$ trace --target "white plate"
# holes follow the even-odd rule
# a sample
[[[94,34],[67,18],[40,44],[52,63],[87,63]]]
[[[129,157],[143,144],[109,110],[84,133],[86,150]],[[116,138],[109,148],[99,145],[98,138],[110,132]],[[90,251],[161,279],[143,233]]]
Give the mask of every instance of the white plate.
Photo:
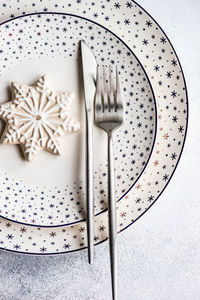
[[[63,156],[56,156],[44,151],[39,153],[37,157],[31,163],[27,163],[22,156],[19,148],[14,145],[0,145],[0,151],[1,178],[0,193],[1,198],[0,211],[2,216],[14,221],[41,226],[56,226],[81,222],[85,217],[85,135],[84,104],[81,72],[80,39],[84,39],[95,55],[98,64],[111,65],[117,65],[120,73],[121,88],[125,104],[125,118],[123,126],[114,135],[114,160],[116,183],[116,199],[122,199],[142,174],[151,153],[155,138],[156,120],[156,112],[154,98],[150,83],[143,68],[133,53],[119,38],[103,27],[83,18],[74,15],[50,14],[45,14],[25,16],[12,20],[1,26],[0,33],[2,40],[0,62],[3,66],[0,76],[1,84],[0,89],[1,99],[9,100],[8,87],[9,82],[15,81],[31,83],[43,74],[47,74],[53,82],[50,86],[54,90],[67,90],[75,92],[75,99],[72,104],[71,114],[82,123],[82,130],[78,133],[74,133],[63,137]],[[107,181],[106,136],[103,131],[95,128],[94,135],[94,183],[95,213],[98,214],[107,208]]]
[[[176,55],[170,43],[163,32],[151,17],[141,8],[132,1],[120,2],[120,4],[105,1],[94,5],[78,2],[69,7],[68,13],[77,13],[81,16],[85,17],[85,11],[89,20],[102,24],[108,28],[131,49],[141,62],[145,69],[152,85],[155,96],[158,112],[156,137],[154,149],[149,161],[150,151],[146,160],[148,164],[144,172],[140,169],[141,176],[135,185],[118,204],[118,230],[122,230],[132,223],[146,211],[150,207],[163,191],[173,174],[181,154],[184,142],[187,125],[187,98],[183,74]],[[86,240],[85,221],[75,225],[56,228],[38,228],[31,226],[17,224],[13,222],[8,222],[1,218],[1,232],[2,248],[19,252],[39,254],[42,253],[49,254],[66,252],[76,250],[86,246]],[[107,236],[107,213],[101,213],[95,219],[95,242],[103,241]],[[45,152],[39,154],[37,161],[43,162],[52,159],[48,153],[48,160]],[[62,85],[60,81],[54,81],[56,89],[65,89],[66,84]],[[19,160],[15,146],[6,146],[12,148],[13,153]],[[29,77],[26,82],[30,83],[35,80]],[[26,76],[30,76],[34,74],[33,70]],[[127,163],[130,164],[130,157],[127,157]],[[73,87],[76,92],[75,88],[71,82],[69,88]],[[156,122],[152,122],[152,126],[155,128]],[[21,160],[20,165],[25,163]],[[136,116],[133,114],[133,121]],[[79,117],[79,112],[75,112]],[[125,183],[128,182],[125,177]],[[89,43],[90,39],[85,42]],[[124,133],[121,138],[125,137]],[[66,140],[70,137],[66,136]],[[37,71],[35,68],[35,75]]]

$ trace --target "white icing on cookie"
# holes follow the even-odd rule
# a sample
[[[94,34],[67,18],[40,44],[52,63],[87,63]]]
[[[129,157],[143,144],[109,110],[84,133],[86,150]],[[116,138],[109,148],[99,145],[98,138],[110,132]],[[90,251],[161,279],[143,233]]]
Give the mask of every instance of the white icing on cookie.
[[[13,100],[0,106],[0,117],[6,121],[7,125],[2,136],[2,144],[19,144],[22,146],[25,156],[28,161],[31,161],[39,150],[45,149],[55,154],[61,154],[61,145],[59,137],[70,131],[76,131],[80,129],[80,123],[74,119],[70,118],[69,113],[69,108],[74,94],[70,92],[56,92],[51,90],[46,76],[41,76],[34,86],[29,86],[24,84],[12,83],[11,88],[12,88]]]

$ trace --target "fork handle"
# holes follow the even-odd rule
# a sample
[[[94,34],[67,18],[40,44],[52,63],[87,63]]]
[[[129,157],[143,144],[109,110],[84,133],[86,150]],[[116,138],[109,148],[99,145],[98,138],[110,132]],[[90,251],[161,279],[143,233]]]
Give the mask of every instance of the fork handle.
[[[93,225],[94,219],[94,208],[93,187],[93,129],[92,131],[93,125],[93,112],[91,111],[86,111],[86,195],[87,217],[87,231],[88,253],[88,260],[90,264],[93,264],[94,256],[94,223]]]
[[[112,298],[113,300],[117,300],[117,234],[116,213],[116,203],[115,196],[114,175],[113,154],[112,136],[112,132],[109,132],[108,135],[108,205],[109,227],[109,238],[110,260],[111,271],[112,291]]]

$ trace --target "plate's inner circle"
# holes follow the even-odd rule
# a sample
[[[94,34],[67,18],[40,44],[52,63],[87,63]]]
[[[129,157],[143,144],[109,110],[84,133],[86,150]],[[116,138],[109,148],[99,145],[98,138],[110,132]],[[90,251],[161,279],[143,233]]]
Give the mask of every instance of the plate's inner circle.
[[[78,222],[85,218],[85,124],[83,90],[81,74],[80,49],[80,40],[84,40],[92,50],[97,60],[97,64],[118,66],[125,109],[123,126],[118,129],[114,136],[114,158],[116,198],[121,199],[134,184],[143,171],[151,153],[155,136],[156,122],[156,111],[154,98],[148,78],[138,60],[123,42],[113,34],[101,26],[82,18],[68,15],[43,14],[21,17],[2,26],[0,32],[2,43],[0,47],[0,104],[11,100],[9,86],[12,81],[17,81],[31,85],[40,76],[46,73],[52,83],[52,89],[63,91],[69,90],[76,93],[70,113],[80,121],[82,128],[78,133],[68,134],[62,138],[63,156],[55,156],[45,151],[41,151],[32,163],[28,163],[24,160],[20,150],[16,145],[0,145],[0,163],[1,167],[0,180],[0,216],[19,222],[41,226],[54,226]],[[99,213],[107,208],[107,161],[106,136],[104,132],[94,126],[94,184],[95,214]],[[0,127],[2,133],[4,125],[3,120]]]

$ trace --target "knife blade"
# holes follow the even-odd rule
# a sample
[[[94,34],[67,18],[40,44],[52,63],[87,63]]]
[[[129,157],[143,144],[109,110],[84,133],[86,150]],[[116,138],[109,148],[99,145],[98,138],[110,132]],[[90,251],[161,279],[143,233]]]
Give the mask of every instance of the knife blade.
[[[81,41],[81,46],[82,68],[83,78],[84,92],[85,102],[86,124],[86,189],[87,223],[87,231],[88,253],[88,260],[91,265],[93,263],[94,255],[94,208],[93,185],[93,120],[94,114],[93,116],[94,99],[96,88],[96,79],[97,65],[95,57],[93,53],[90,48],[86,45],[84,41]]]
[[[96,89],[96,78],[97,66],[96,59],[93,53],[89,47],[84,43],[86,42],[81,41],[82,64],[83,75],[84,87],[85,101],[86,109],[89,110],[93,109],[94,97]]]

